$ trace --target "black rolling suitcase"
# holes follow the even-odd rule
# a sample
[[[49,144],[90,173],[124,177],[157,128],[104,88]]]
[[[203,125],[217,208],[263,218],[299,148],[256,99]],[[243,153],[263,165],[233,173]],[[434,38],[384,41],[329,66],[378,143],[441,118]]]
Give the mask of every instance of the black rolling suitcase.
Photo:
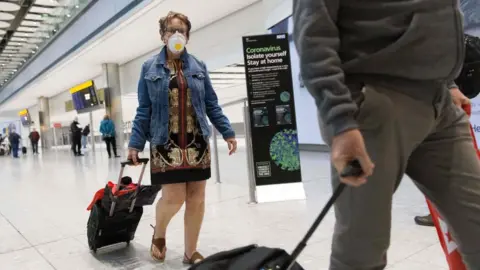
[[[150,191],[148,199],[143,198],[141,203],[136,203],[142,188],[141,183],[145,169],[150,159],[141,159],[138,161],[143,164],[138,183],[134,191],[120,196],[116,196],[109,187],[105,187],[105,192],[102,199],[98,201],[93,205],[87,225],[87,233],[89,248],[95,253],[98,249],[106,246],[124,242],[128,245],[134,238],[136,230],[143,213],[143,209],[142,205],[152,204],[160,188],[158,187],[153,187],[157,192]],[[127,165],[132,165],[131,161],[121,162],[121,169],[117,186],[120,188],[124,170]]]
[[[304,270],[304,268],[299,264],[296,261],[303,250],[307,245],[308,241],[314,233],[330,209],[346,187],[342,182],[335,190],[331,197],[304,237],[290,255],[284,250],[278,248],[260,247],[256,245],[251,245],[228,251],[221,252],[213,255],[207,258],[201,262],[189,268],[189,270]],[[362,175],[361,167],[357,160],[350,163],[342,174],[342,177]]]
[[[25,155],[27,154],[27,148],[26,147],[22,147],[21,150],[24,156]]]

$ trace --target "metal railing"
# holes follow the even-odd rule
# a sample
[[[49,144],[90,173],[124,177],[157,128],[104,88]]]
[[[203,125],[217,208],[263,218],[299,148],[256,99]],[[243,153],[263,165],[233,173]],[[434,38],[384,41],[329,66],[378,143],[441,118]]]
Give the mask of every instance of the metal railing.
[[[223,108],[243,103],[243,113],[244,127],[246,147],[246,153],[248,173],[249,193],[249,203],[253,204],[257,203],[256,192],[256,186],[255,179],[253,173],[253,156],[251,150],[252,149],[250,129],[250,119],[247,99],[245,96],[244,98],[233,100],[220,105]],[[216,182],[218,184],[222,183],[221,180],[219,161],[219,154],[218,149],[217,138],[219,133],[214,126],[213,129],[213,145],[214,159]]]

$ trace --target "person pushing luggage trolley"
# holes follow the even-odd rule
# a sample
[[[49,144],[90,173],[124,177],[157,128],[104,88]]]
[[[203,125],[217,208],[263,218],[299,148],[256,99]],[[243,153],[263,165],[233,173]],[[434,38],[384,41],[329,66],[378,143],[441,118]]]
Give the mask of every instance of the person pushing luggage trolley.
[[[470,133],[468,117],[462,109],[454,105],[453,98],[459,94],[458,88],[453,82],[461,70],[464,54],[462,15],[457,1],[445,0],[396,1],[376,0],[372,1],[354,0],[294,0],[294,38],[300,59],[301,73],[306,87],[315,99],[323,138],[331,146],[332,182],[335,186],[341,182],[358,188],[345,190],[346,194],[339,197],[335,205],[336,224],[334,232],[330,265],[330,270],[385,270],[390,239],[392,197],[405,173],[411,178],[438,210],[450,228],[451,235],[457,244],[467,269],[475,270],[480,268],[480,166]],[[353,159],[358,160],[364,173],[358,177],[340,177],[338,173]]]

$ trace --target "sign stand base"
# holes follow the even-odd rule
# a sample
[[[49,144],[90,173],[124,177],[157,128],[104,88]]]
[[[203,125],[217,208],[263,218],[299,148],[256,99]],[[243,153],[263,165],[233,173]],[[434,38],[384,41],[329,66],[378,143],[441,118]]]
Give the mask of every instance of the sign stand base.
[[[302,200],[306,199],[306,197],[303,182],[299,182],[297,183],[293,183],[273,185],[257,186],[257,199],[258,203],[275,202],[287,201],[296,200]]]

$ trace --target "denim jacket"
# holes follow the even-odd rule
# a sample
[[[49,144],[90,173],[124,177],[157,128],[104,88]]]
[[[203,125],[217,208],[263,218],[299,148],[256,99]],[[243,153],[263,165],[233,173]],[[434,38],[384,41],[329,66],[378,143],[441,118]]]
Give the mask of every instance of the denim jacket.
[[[133,123],[131,138],[129,144],[129,148],[142,151],[147,140],[154,145],[163,145],[168,142],[169,132],[169,87],[170,71],[167,66],[166,55],[166,48],[164,47],[160,53],[152,57],[143,64],[138,85],[138,99],[139,103]],[[188,85],[192,92],[191,102],[193,106],[204,137],[207,141],[211,135],[211,131],[207,120],[207,116],[215,127],[222,135],[224,139],[235,137],[235,134],[227,117],[223,114],[222,110],[218,103],[218,99],[213,87],[205,64],[185,51],[180,58],[183,63],[183,72],[187,81]]]

